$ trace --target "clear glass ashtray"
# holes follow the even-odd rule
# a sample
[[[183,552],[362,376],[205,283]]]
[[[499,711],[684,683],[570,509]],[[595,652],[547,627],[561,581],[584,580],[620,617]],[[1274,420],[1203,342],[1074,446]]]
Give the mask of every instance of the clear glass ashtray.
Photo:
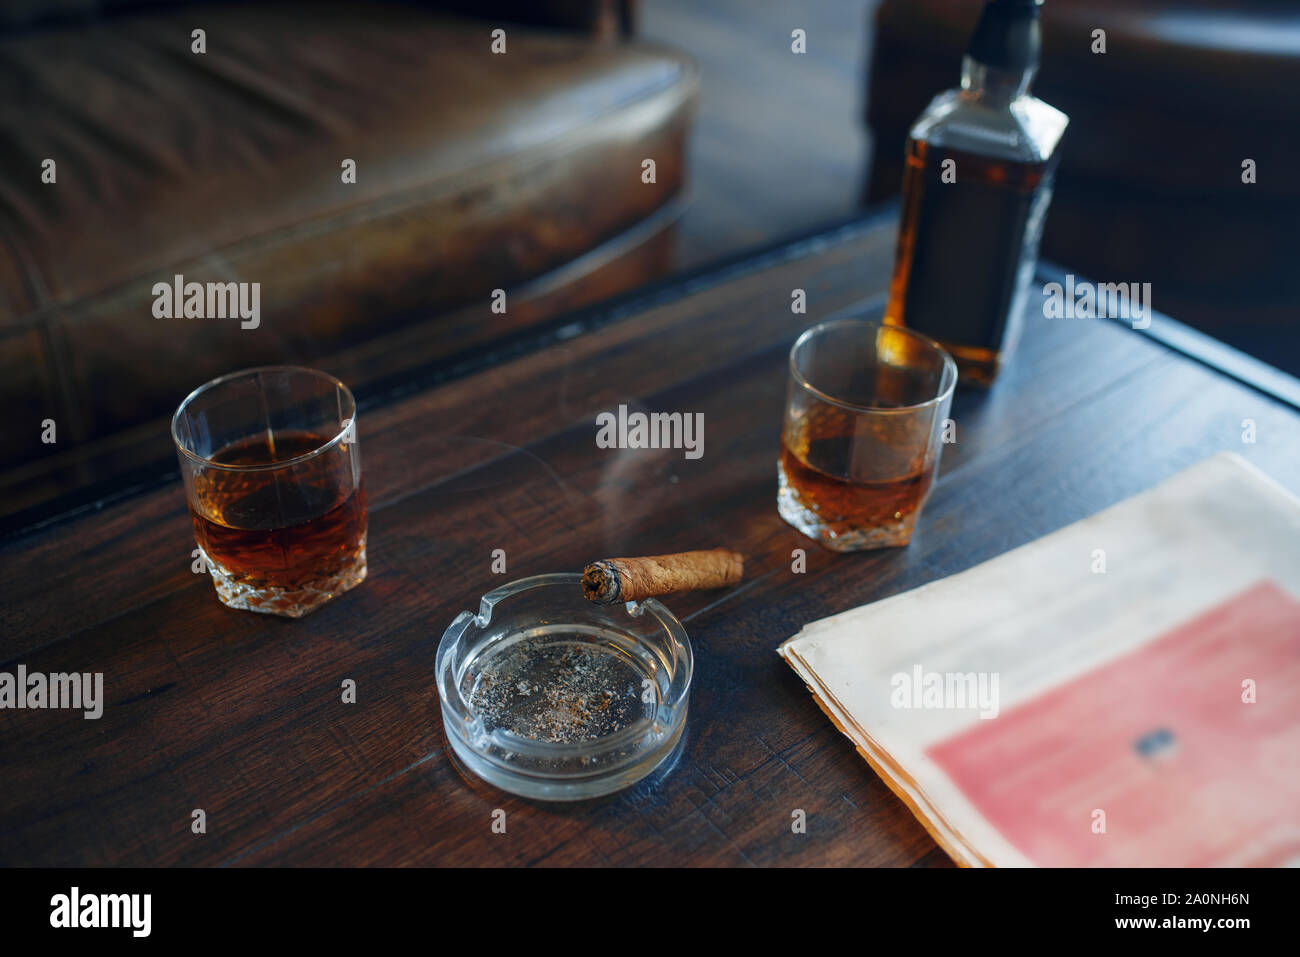
[[[584,598],[580,574],[550,574],[521,579],[484,594],[477,614],[462,611],[443,634],[437,653],[436,674],[445,731],[454,751],[468,769],[491,784],[521,796],[549,800],[577,800],[611,793],[639,781],[671,755],[684,729],[693,665],[692,647],[680,621],[657,600],[598,606]]]

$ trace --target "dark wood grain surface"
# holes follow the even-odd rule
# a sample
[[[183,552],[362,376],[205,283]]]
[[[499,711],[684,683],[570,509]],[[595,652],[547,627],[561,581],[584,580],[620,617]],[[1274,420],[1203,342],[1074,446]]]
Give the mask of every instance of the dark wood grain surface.
[[[367,411],[358,424],[370,503],[369,580],[300,622],[226,610],[205,576],[191,573],[192,532],[179,483],[6,541],[0,548],[3,589],[0,670],[104,672],[106,706],[99,721],[72,711],[0,710],[0,864],[377,864],[713,865],[944,864],[948,859],[822,714],[773,649],[807,622],[957,572],[1112,504],[1219,450],[1234,449],[1293,490],[1300,490],[1300,416],[1293,408],[1125,327],[1102,320],[1049,320],[1031,309],[1017,359],[990,393],[959,393],[952,410],[959,431],[910,547],[848,556],[825,552],[784,524],[775,513],[775,465],[789,345],[803,327],[830,314],[878,312],[893,251],[894,222],[876,219],[692,283],[617,321]],[[467,778],[450,757],[434,688],[434,653],[444,627],[485,591],[517,576],[578,568],[603,555],[665,552],[724,544],[747,554],[746,582],[733,590],[669,598],[692,638],[697,666],[685,741],[674,767],[617,796],[568,806],[529,803]],[[705,414],[704,457],[686,461],[681,451],[598,450],[594,416],[618,406]],[[793,288],[807,290],[809,314],[790,313]],[[792,549],[807,549],[807,573],[791,572]],[[491,552],[506,550],[508,574],[492,574]],[[807,812],[807,834],[791,833],[792,810]],[[358,703],[342,704],[340,684],[355,679]],[[207,834],[191,833],[191,811],[206,811]],[[1255,420],[1257,443],[1242,444],[1242,421]],[[506,834],[491,831],[494,809],[507,811]]]

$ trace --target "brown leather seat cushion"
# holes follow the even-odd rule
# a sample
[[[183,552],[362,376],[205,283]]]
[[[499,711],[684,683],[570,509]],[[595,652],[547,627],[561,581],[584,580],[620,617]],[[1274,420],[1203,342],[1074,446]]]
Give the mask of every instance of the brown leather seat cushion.
[[[578,36],[507,27],[507,54],[492,54],[489,23],[441,18],[420,9],[370,6],[327,8],[282,4],[185,7],[0,38],[0,77],[8,94],[0,104],[0,376],[8,410],[0,466],[54,452],[39,442],[40,419],[56,418],[60,445],[101,436],[172,408],[191,387],[241,365],[310,360],[420,311],[424,315],[554,268],[650,214],[680,186],[682,138],[696,86],[694,69],[682,56],[647,45],[596,43]],[[179,273],[188,280],[261,282],[261,326],[247,331],[231,320],[154,318],[152,286]],[[658,183],[641,183],[641,160],[657,159]],[[341,163],[350,157],[358,164],[356,185],[341,183]],[[206,30],[207,54],[191,53],[191,29]],[[41,163],[57,160],[57,184],[40,183]]]

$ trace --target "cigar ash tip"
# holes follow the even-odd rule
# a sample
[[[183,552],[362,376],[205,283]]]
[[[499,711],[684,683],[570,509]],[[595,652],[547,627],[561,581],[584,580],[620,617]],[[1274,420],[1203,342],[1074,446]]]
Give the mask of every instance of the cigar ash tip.
[[[582,586],[585,597],[590,601],[601,604],[608,604],[616,602],[619,596],[619,578],[616,572],[604,562],[596,562],[585,567],[582,579]]]

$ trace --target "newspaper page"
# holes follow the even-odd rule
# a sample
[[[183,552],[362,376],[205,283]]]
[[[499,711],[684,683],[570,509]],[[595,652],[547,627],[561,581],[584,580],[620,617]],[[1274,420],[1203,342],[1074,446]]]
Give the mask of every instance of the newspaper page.
[[[812,623],[778,650],[808,685],[827,714],[958,863],[973,866],[1262,866],[1300,863],[1300,501],[1239,457],[1228,453],[1215,456],[1114,507],[947,579]]]

